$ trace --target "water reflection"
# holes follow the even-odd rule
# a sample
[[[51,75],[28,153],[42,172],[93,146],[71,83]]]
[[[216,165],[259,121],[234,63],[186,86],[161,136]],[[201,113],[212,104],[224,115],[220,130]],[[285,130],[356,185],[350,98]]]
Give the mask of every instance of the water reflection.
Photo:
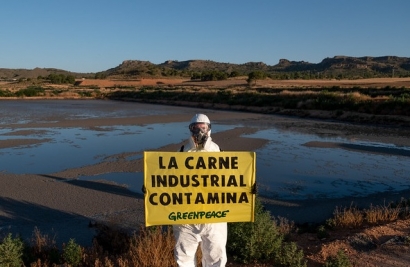
[[[142,151],[156,148],[174,142],[180,142],[184,135],[182,132],[175,131],[175,127],[182,129],[185,124],[180,123],[176,123],[171,126],[164,124],[155,124],[144,126],[132,126],[100,127],[96,129],[70,128],[59,128],[35,129],[33,136],[30,133],[23,136],[17,136],[14,134],[16,130],[6,129],[2,129],[0,133],[0,140],[14,139],[19,138],[24,139],[39,138],[35,133],[40,130],[43,130],[39,144],[9,148],[0,149],[1,162],[0,163],[0,170],[13,173],[51,173],[71,168],[75,168],[98,163],[113,154]],[[46,139],[49,138],[53,141],[42,143],[41,139]]]
[[[377,192],[409,189],[410,182],[409,147],[399,147],[389,144],[344,139],[339,137],[326,137],[282,131],[275,128],[263,129],[262,125],[257,126],[254,121],[251,127],[261,127],[259,131],[246,137],[267,139],[270,143],[257,151],[257,180],[260,187],[260,194],[283,199],[301,199],[326,197],[363,196]],[[82,128],[0,128],[0,140],[29,139],[34,142],[21,146],[0,149],[0,171],[12,173],[37,173],[48,174],[113,160],[113,155],[127,153],[127,159],[136,159],[141,157],[140,151],[155,149],[171,143],[177,143],[188,138],[187,123],[169,123],[138,126],[127,126],[121,125],[88,129]],[[22,124],[35,121],[53,121],[53,116],[69,118],[89,118],[111,116],[136,116],[150,114],[165,114],[178,111],[160,106],[154,109],[138,108],[132,103],[121,103],[121,109],[117,103],[101,101],[63,101],[46,102],[38,101],[29,104],[25,101],[3,102],[1,112],[2,120],[0,124],[17,123]],[[126,185],[130,190],[139,193],[142,185],[142,173],[108,173],[99,175],[79,177],[82,181],[105,180]],[[213,131],[218,132],[245,125],[233,125],[213,124]],[[22,115],[20,110],[28,110]]]
[[[152,109],[150,105],[143,104],[139,103],[137,109],[135,103],[129,102],[123,102],[119,103],[114,101],[77,100],[59,100],[55,101],[51,100],[7,100],[1,101],[0,118],[0,125],[11,124],[25,124],[35,122],[53,122],[62,117],[68,120],[82,118],[82,119],[91,118],[120,117],[141,116],[152,115],[177,114],[181,112],[184,108],[172,110],[164,106],[159,105]]]
[[[179,122],[181,123],[159,124],[153,124],[142,126],[130,126],[100,127],[92,129],[76,128],[46,128],[26,129],[22,130],[16,129],[0,129],[0,140],[21,139],[37,139],[38,143],[29,145],[0,149],[0,171],[18,174],[27,173],[51,173],[73,168],[77,168],[98,163],[104,161],[112,160],[112,155],[137,152],[155,149],[171,143],[178,143],[188,138],[187,123]],[[215,131],[221,131],[231,127],[218,126],[214,126]],[[127,158],[130,160],[139,158],[142,154],[138,154]],[[47,143],[42,141],[47,139]]]
[[[257,151],[257,178],[261,185],[261,193],[273,197],[278,197],[284,199],[301,199],[327,197],[332,198],[347,196],[364,196],[377,192],[409,189],[410,182],[408,160],[408,148],[398,148],[380,143],[358,142],[340,138],[323,138],[313,135],[305,135],[293,133],[282,133],[275,129],[262,130],[250,136],[272,140],[266,147]],[[314,147],[304,145],[313,141],[334,143],[344,145],[324,147]],[[385,153],[372,153],[376,151]]]

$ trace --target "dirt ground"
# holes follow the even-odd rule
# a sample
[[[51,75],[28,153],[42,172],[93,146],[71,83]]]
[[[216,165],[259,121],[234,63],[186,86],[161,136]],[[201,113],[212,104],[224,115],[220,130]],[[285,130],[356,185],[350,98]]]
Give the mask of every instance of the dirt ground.
[[[296,238],[296,242],[304,249],[305,255],[308,260],[308,267],[318,267],[323,265],[327,257],[336,255],[338,251],[343,251],[348,257],[353,266],[362,267],[381,267],[400,266],[404,267],[410,265],[410,249],[408,240],[406,239],[410,234],[410,220],[401,220],[389,224],[364,228],[356,230],[349,230],[329,231],[330,237],[320,240],[316,234],[306,234],[300,235]]]

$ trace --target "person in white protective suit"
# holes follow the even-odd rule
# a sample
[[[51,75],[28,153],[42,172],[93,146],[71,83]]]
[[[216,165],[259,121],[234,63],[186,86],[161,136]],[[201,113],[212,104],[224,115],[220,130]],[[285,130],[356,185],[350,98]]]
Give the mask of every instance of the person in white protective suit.
[[[227,231],[227,222],[222,223],[190,224],[174,225],[173,228],[176,243],[174,252],[175,258],[179,267],[189,267],[196,266],[196,259],[195,255],[199,244],[201,241],[202,259],[202,267],[222,267],[226,265],[227,259],[226,253]],[[182,146],[180,151],[189,152],[216,152],[220,150],[219,146],[211,140],[211,124],[209,118],[203,114],[196,114],[191,120],[189,127],[191,134],[189,140],[189,144]]]

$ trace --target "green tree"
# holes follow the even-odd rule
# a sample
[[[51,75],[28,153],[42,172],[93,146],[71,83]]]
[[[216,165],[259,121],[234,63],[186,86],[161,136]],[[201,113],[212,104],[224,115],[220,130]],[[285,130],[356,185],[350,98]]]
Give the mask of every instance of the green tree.
[[[95,79],[105,79],[107,77],[106,73],[102,72],[97,72],[95,75]]]
[[[231,72],[229,76],[230,77],[237,77],[242,75],[237,71],[235,70]]]
[[[266,78],[267,76],[267,74],[261,71],[253,71],[248,74],[248,78],[247,81],[249,85],[255,84],[253,85],[255,85],[257,80],[262,80]]]
[[[19,238],[13,238],[11,233],[9,233],[3,240],[3,241],[0,245],[0,266],[3,267],[18,267],[22,266],[23,261],[22,260],[24,245],[23,241]]]
[[[201,79],[201,73],[195,72],[193,74],[192,72],[191,79],[192,80],[197,80]]]
[[[75,240],[76,239],[70,239],[68,243],[63,249],[63,257],[66,262],[72,266],[78,266],[81,261],[82,252],[81,247],[81,246],[76,243]]]
[[[65,82],[70,84],[74,84],[75,82],[75,77],[72,75],[67,75],[65,79]]]

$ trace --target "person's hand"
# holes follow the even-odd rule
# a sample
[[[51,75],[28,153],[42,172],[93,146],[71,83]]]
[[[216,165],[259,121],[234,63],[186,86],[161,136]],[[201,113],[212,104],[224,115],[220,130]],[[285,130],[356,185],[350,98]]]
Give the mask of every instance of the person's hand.
[[[257,194],[258,188],[258,186],[256,182],[252,185],[251,189],[251,193],[253,194]]]

